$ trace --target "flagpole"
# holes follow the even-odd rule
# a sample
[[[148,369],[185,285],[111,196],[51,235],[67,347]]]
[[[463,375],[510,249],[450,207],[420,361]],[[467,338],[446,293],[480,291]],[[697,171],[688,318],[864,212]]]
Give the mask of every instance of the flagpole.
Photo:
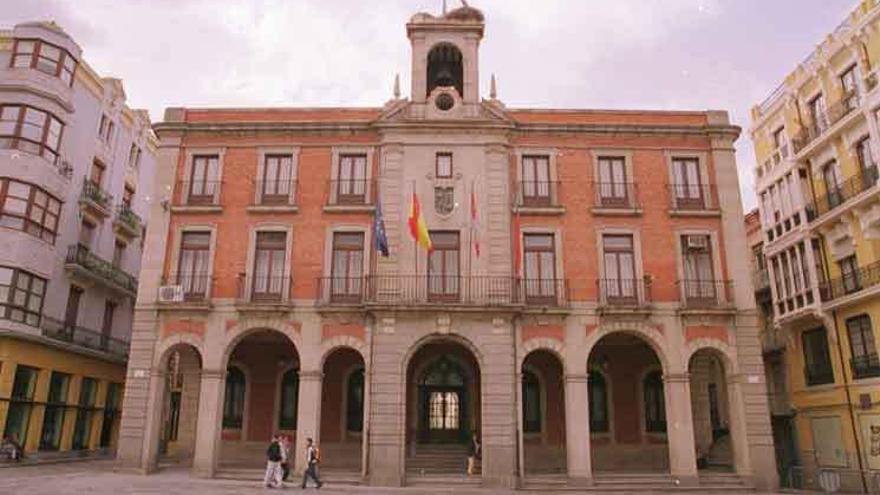
[[[416,283],[418,283],[419,260],[418,259],[418,238],[416,234],[413,239],[414,241],[414,252],[415,274]],[[414,202],[416,195],[416,189],[415,180],[412,180],[411,212],[410,212],[412,216],[412,209],[414,206]]]
[[[474,244],[473,242],[474,234],[474,217],[473,219],[474,211],[474,182],[472,178],[469,197],[468,198],[469,204],[468,214],[469,224],[469,246],[467,264],[468,280],[468,287],[469,293],[472,289],[473,282],[472,279],[472,264]],[[468,294],[472,297],[474,294]]]

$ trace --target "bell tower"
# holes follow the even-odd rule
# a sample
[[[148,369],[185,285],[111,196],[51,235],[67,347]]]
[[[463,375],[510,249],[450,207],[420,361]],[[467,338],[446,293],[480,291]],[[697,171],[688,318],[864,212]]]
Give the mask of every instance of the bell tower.
[[[412,73],[411,102],[417,105],[426,105],[426,114],[450,112],[457,114],[470,112],[461,107],[474,106],[480,102],[478,73],[479,63],[479,45],[484,33],[484,17],[482,12],[463,2],[464,6],[444,13],[439,17],[424,12],[413,16],[407,24],[407,33],[411,43],[412,57],[411,63]]]

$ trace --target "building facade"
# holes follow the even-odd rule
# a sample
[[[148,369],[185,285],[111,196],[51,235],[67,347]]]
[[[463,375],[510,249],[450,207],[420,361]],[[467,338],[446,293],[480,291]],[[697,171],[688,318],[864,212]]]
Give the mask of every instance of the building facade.
[[[536,476],[555,475],[572,484],[614,482],[607,473],[654,474],[658,483],[711,484],[720,480],[770,488],[777,485],[758,324],[751,282],[733,146],[740,131],[719,111],[688,112],[513,109],[499,101],[493,76],[487,99],[479,94],[479,48],[485,26],[482,12],[467,6],[438,16],[418,13],[405,25],[412,49],[411,93],[404,99],[396,83],[393,98],[378,108],[169,109],[156,128],[160,141],[157,191],[164,196],[152,205],[134,324],[118,457],[122,465],[151,472],[163,458],[191,463],[196,476],[213,476],[226,469],[261,465],[269,436],[276,431],[295,436],[295,469],[302,470],[305,438],[317,438],[323,451],[322,470],[329,476],[350,476],[374,485],[461,482],[468,438],[475,433],[482,443],[482,462],[471,482],[491,486],[519,486]],[[433,241],[430,252],[417,245],[409,233],[415,197]],[[377,235],[387,237],[389,256],[376,251]]]
[[[880,10],[876,1],[865,0],[785,79],[778,89],[752,111],[752,134],[757,158],[756,183],[764,242],[764,253],[770,274],[774,324],[785,336],[789,383],[796,420],[802,468],[792,474],[808,485],[829,482],[817,474],[826,470],[846,488],[862,491],[871,487],[880,471],[880,450],[875,448],[880,437],[880,413],[877,409],[880,398],[880,363],[877,356],[877,322],[880,317],[880,191],[875,155],[880,151],[877,118],[880,105],[876,68],[880,55],[880,36],[876,35]]]
[[[19,441],[29,457],[53,457],[116,448],[127,357],[140,263],[147,193],[152,187],[157,142],[146,111],[129,109],[120,80],[100,77],[82,58],[81,48],[55,24],[28,22],[0,32],[0,269],[0,422],[4,437]]]

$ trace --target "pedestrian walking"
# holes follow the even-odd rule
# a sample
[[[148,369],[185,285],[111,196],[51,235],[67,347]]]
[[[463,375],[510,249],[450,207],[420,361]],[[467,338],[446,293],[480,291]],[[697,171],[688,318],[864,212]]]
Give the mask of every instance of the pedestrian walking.
[[[17,433],[13,433],[8,437],[4,437],[0,443],[0,453],[9,460],[19,462],[23,456],[23,451],[22,447],[18,441]]]
[[[473,432],[469,445],[468,449],[467,472],[468,476],[474,475],[476,460],[480,458],[481,454],[481,445],[478,439],[476,432]]]
[[[283,488],[281,467],[282,455],[282,450],[279,435],[272,436],[272,440],[267,450],[267,465],[264,480],[265,487],[270,488]]]
[[[281,436],[281,447],[282,459],[281,463],[282,475],[282,481],[288,481],[289,476],[291,469],[291,457],[290,452],[291,440],[289,435],[285,434]]]
[[[316,485],[317,490],[321,488],[323,484],[321,480],[319,479],[317,471],[317,466],[320,462],[320,451],[314,443],[312,438],[308,438],[307,441],[306,454],[307,466],[303,476],[302,489],[306,489],[308,478],[312,478]]]

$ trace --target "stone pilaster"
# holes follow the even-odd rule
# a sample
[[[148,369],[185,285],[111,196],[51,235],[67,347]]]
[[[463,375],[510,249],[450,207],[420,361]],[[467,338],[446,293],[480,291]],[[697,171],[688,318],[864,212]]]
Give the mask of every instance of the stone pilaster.
[[[199,410],[195,450],[193,461],[193,475],[200,477],[209,478],[213,477],[216,469],[219,452],[222,420],[222,408],[224,395],[225,377],[225,370],[203,370],[202,375],[199,402]]]
[[[667,433],[669,448],[669,456],[670,474],[679,481],[681,485],[686,486],[698,484],[695,450],[695,444],[691,406],[690,382],[687,373],[681,374],[671,374],[664,376],[666,399],[667,421]]]
[[[592,477],[590,442],[588,395],[588,376],[584,374],[571,374],[565,376],[565,394],[566,448],[568,477],[576,484],[588,484]]]
[[[299,376],[299,391],[298,398],[296,446],[294,468],[298,474],[302,474],[307,466],[306,455],[306,438],[312,438],[316,444],[320,444],[320,426],[322,383],[322,374],[319,370],[302,371]]]

